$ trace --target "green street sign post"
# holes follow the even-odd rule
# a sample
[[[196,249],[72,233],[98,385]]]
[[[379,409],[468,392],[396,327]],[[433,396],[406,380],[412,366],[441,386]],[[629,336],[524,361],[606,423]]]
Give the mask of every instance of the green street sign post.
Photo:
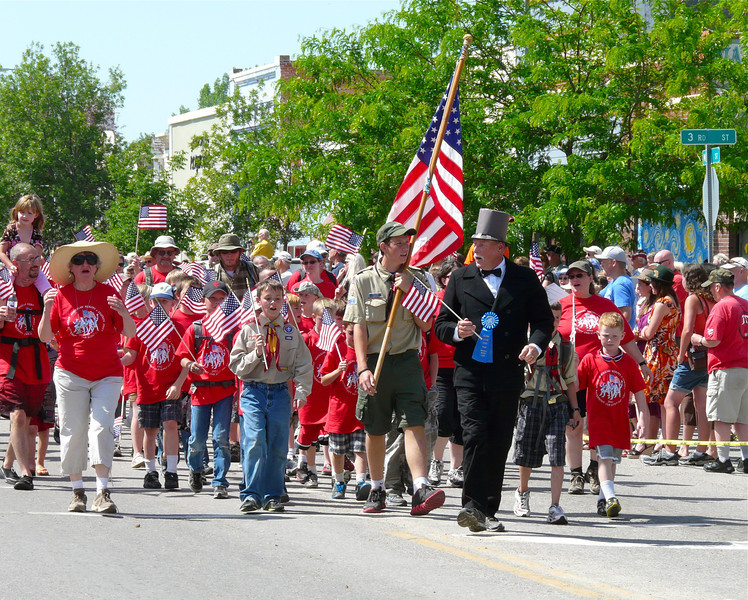
[[[710,261],[713,256],[713,234],[718,208],[718,185],[716,181],[716,173],[712,167],[712,163],[720,161],[719,148],[713,149],[718,151],[714,157],[712,145],[732,145],[737,143],[736,129],[689,129],[681,131],[681,145],[705,145],[704,155],[706,170],[705,179],[703,187],[704,195],[704,213],[707,224],[708,238],[708,257]],[[713,191],[717,192],[717,207],[714,206],[713,197]]]
[[[737,138],[735,129],[689,129],[685,130],[681,130],[681,145],[731,145],[735,144]]]

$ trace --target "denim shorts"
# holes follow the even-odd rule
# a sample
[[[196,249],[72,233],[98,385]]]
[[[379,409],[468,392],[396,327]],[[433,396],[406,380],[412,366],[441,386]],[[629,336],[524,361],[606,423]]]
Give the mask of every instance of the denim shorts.
[[[687,361],[678,365],[674,372],[670,385],[670,389],[683,393],[691,393],[696,386],[707,388],[708,384],[708,375],[706,370],[696,371],[692,371]]]
[[[622,453],[622,449],[618,448],[615,448],[611,445],[599,445],[596,447],[596,451],[598,459],[610,460],[614,463],[621,463]]]

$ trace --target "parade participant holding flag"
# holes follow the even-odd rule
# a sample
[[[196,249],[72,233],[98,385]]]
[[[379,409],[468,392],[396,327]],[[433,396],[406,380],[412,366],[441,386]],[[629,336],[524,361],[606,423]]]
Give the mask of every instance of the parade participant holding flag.
[[[354,324],[354,343],[358,368],[359,394],[356,417],[364,424],[367,436],[367,454],[372,481],[372,489],[363,509],[365,513],[379,513],[386,507],[386,492],[384,488],[384,467],[386,434],[390,431],[394,412],[399,427],[405,431],[406,458],[414,480],[412,515],[422,515],[441,506],[445,498],[444,490],[436,490],[427,484],[428,452],[424,428],[427,413],[425,381],[418,354],[422,341],[422,332],[431,329],[431,321],[424,321],[401,304],[394,304],[395,289],[399,288],[405,295],[410,291],[414,275],[399,272],[406,262],[409,250],[409,238],[417,232],[397,222],[388,222],[377,231],[376,238],[382,257],[376,264],[361,271],[353,281],[344,320]],[[375,381],[374,372],[383,343],[388,316],[391,311],[395,311],[395,325],[392,329],[391,345],[387,346],[379,382]],[[423,285],[428,286],[425,275],[415,270]]]
[[[83,489],[82,472],[86,469],[89,452],[96,475],[97,494],[93,506],[96,512],[113,513],[118,511],[110,497],[108,482],[114,450],[114,419],[123,379],[118,347],[120,332],[129,337],[135,335],[135,325],[124,303],[113,288],[103,283],[116,271],[119,257],[116,247],[108,243],[81,241],[58,248],[52,256],[49,267],[51,278],[61,288],[48,291],[45,297],[44,310],[38,336],[43,343],[57,339],[59,354],[53,378],[57,392],[60,425],[61,471],[70,477],[74,494],[68,510],[72,512],[85,512],[87,499]]]
[[[523,362],[533,364],[549,344],[554,322],[546,295],[535,273],[504,259],[508,225],[512,218],[505,212],[481,208],[473,237],[475,262],[452,273],[444,297],[444,303],[436,322],[436,334],[442,342],[455,346],[455,384],[464,440],[462,509],[457,517],[458,524],[473,531],[504,531],[504,526],[494,517],[500,504],[506,458],[511,445],[519,398],[524,382]],[[458,320],[454,313],[464,316]],[[528,325],[531,330],[528,344]],[[472,336],[480,334],[479,341]]]
[[[144,433],[144,454],[146,466],[143,487],[147,489],[160,489],[161,485],[156,467],[155,446],[159,430],[163,425],[163,441],[167,464],[164,476],[164,488],[175,489],[179,487],[177,468],[179,452],[179,436],[178,427],[182,412],[181,389],[188,373],[176,355],[184,330],[172,322],[168,316],[175,303],[173,288],[167,282],[154,285],[150,299],[154,306],[149,315],[137,327],[137,334],[127,341],[122,362],[126,366],[137,362],[136,367],[138,422]]]
[[[189,485],[193,492],[202,491],[203,459],[212,416],[213,428],[214,474],[212,484],[215,499],[228,499],[228,485],[227,475],[231,463],[229,439],[233,401],[236,388],[234,374],[228,369],[229,357],[236,329],[221,337],[213,337],[206,331],[202,320],[196,320],[188,329],[177,351],[182,367],[189,371],[189,381],[194,388],[191,398],[191,435],[189,441],[188,461],[190,469]],[[211,281],[204,286],[202,293],[207,314],[206,319],[216,310],[229,294],[228,287],[221,281]]]

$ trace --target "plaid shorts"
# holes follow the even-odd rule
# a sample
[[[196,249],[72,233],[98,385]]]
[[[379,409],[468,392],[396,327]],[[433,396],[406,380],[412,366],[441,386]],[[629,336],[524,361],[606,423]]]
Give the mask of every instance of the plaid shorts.
[[[336,455],[345,455],[351,453],[366,453],[366,432],[362,429],[347,434],[333,433],[329,433],[329,443],[330,451]]]
[[[182,401],[180,398],[175,400],[166,400],[150,404],[141,404],[137,405],[138,413],[138,422],[141,428],[146,429],[158,429],[164,421],[175,421],[180,422],[183,414]]]
[[[514,463],[520,466],[531,468],[541,467],[545,453],[549,454],[549,462],[551,466],[565,466],[565,441],[566,427],[569,420],[569,405],[567,401],[549,405],[542,431],[541,427],[543,408],[539,402],[534,408],[531,401],[521,400],[519,410],[515,436],[515,448]]]

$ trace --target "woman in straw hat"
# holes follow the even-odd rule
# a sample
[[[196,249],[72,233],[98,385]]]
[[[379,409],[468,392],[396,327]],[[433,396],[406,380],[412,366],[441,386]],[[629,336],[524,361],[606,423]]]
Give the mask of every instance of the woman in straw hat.
[[[118,354],[119,335],[135,336],[135,325],[123,302],[112,287],[104,283],[116,270],[119,260],[118,250],[110,243],[81,241],[58,248],[53,254],[49,267],[51,279],[60,287],[47,293],[39,333],[40,339],[46,343],[56,339],[59,346],[59,354],[53,378],[57,390],[60,424],[62,472],[70,477],[73,489],[73,497],[68,510],[72,512],[85,512],[87,499],[83,490],[82,472],[86,469],[88,454],[96,472],[97,492],[93,505],[95,512],[114,513],[118,510],[110,498],[108,483],[114,448],[114,416],[122,384],[122,368]]]

